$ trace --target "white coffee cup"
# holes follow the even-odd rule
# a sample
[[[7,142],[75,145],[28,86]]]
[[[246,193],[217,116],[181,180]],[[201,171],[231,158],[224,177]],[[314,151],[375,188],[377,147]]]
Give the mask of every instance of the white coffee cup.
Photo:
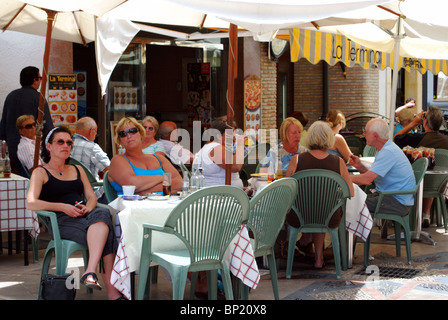
[[[131,196],[134,195],[135,190],[135,186],[128,185],[124,185],[123,187],[122,185],[123,191],[123,195],[127,196]]]

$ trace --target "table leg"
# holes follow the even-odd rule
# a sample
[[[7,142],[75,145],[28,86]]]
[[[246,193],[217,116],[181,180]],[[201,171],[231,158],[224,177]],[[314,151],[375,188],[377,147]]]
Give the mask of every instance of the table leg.
[[[24,236],[24,265],[27,266],[29,265],[28,245],[28,241],[30,240],[29,232],[27,230],[23,230]]]
[[[12,231],[8,231],[8,255],[12,255]]]
[[[353,259],[353,235],[351,232],[347,232],[347,248],[348,246],[347,253],[347,257],[348,261],[347,268],[351,269],[353,265],[352,263]]]

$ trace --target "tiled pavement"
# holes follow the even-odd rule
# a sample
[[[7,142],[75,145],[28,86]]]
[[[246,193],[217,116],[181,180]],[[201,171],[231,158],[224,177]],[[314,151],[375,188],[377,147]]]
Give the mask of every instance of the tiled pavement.
[[[395,241],[380,239],[378,228],[373,229],[373,242],[371,248],[371,255],[375,258],[371,264],[379,268],[373,267],[374,273],[368,274],[363,273],[363,243],[358,243],[354,257],[353,268],[343,272],[340,280],[336,279],[331,250],[326,250],[326,267],[320,271],[312,270],[312,258],[299,257],[294,264],[292,279],[285,279],[285,260],[281,260],[281,267],[278,274],[280,298],[286,300],[448,300],[448,236],[441,227],[432,226],[424,231],[429,231],[437,244],[433,246],[420,242],[412,242],[412,264],[408,265],[405,258],[406,254],[404,246],[402,246],[402,258],[395,257]],[[8,255],[5,249],[0,256],[0,300],[36,300],[37,296],[42,258],[45,250],[41,249],[39,253],[40,258],[38,263],[30,262],[29,266],[24,266],[23,259],[23,254]],[[150,298],[156,300],[171,300],[171,284],[166,280],[164,272],[159,272],[158,284],[152,285]],[[258,287],[250,292],[250,300],[272,300],[273,296],[270,278],[268,273],[264,272]],[[105,290],[88,294],[82,287],[77,293],[76,300],[106,300],[106,294]],[[414,271],[415,275],[405,279],[405,273],[389,276],[385,267],[398,268]],[[82,264],[82,259],[76,256],[70,260],[71,265],[78,266]]]

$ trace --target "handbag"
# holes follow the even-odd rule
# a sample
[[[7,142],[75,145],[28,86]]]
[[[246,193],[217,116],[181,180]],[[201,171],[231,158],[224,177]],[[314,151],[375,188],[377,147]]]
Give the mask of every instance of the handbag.
[[[74,284],[74,278],[73,274],[57,275],[45,274],[41,280],[42,292],[41,292],[43,300],[74,300],[76,295],[76,290]]]

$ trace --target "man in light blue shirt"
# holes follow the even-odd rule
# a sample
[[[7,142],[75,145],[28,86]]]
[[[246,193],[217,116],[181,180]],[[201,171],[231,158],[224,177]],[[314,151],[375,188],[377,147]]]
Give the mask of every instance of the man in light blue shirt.
[[[74,145],[72,146],[71,157],[83,163],[92,173],[97,179],[101,178],[109,168],[110,164],[110,160],[107,155],[98,144],[94,142],[94,140],[97,134],[97,125],[95,120],[89,117],[84,117],[78,120],[76,128],[76,132],[73,136]]]
[[[367,144],[377,149],[374,164],[368,169],[362,164],[357,156],[352,155],[350,159],[349,164],[357,168],[360,173],[359,175],[351,175],[352,182],[361,185],[368,185],[374,182],[377,191],[387,191],[410,190],[415,188],[416,183],[412,167],[409,161],[400,148],[393,142],[389,138],[389,126],[385,120],[379,118],[370,120],[366,125],[364,133]],[[414,195],[393,195],[384,197],[382,205],[381,211],[386,213],[397,214],[401,216],[408,214],[410,206],[414,204]],[[366,204],[370,212],[374,212],[378,200],[377,193],[372,196],[370,194],[366,200]]]

